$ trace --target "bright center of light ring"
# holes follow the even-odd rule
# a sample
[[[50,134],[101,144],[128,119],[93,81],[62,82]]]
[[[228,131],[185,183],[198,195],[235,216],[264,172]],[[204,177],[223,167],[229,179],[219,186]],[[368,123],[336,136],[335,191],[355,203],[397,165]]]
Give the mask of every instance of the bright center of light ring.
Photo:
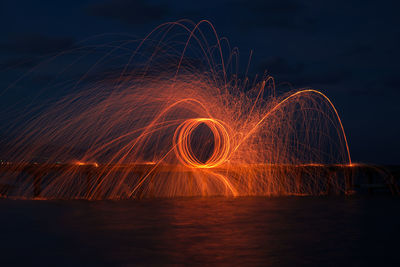
[[[229,134],[226,127],[223,122],[215,119],[205,118],[197,118],[195,119],[189,119],[179,125],[174,134],[173,141],[174,150],[177,157],[181,163],[188,167],[195,168],[213,168],[223,163],[228,159],[231,149]],[[193,152],[191,144],[193,131],[202,123],[209,127],[214,137],[214,150],[211,155],[205,163],[198,159]]]

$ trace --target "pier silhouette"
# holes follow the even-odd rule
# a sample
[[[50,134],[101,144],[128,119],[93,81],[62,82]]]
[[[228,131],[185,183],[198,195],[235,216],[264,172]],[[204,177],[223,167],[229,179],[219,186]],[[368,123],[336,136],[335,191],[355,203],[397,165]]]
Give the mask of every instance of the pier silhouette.
[[[220,172],[230,171],[245,175],[249,171],[264,171],[284,173],[286,171],[295,184],[300,187],[303,182],[307,179],[307,174],[318,172],[321,180],[325,185],[325,195],[344,194],[344,195],[363,194],[383,194],[400,195],[399,185],[400,177],[400,166],[394,165],[350,164],[352,165],[334,164],[244,164],[234,166],[228,165],[224,165],[214,168],[213,171]],[[0,194],[3,196],[8,196],[10,192],[18,186],[18,182],[22,179],[31,181],[33,198],[40,198],[42,193],[42,184],[47,179],[51,179],[59,174],[69,171],[73,175],[80,175],[85,180],[86,193],[93,189],[93,183],[99,183],[98,177],[105,173],[122,173],[140,178],[151,172],[158,174],[167,173],[187,173],[189,180],[192,169],[182,166],[178,169],[176,165],[170,164],[160,164],[150,163],[120,164],[76,163],[22,163],[2,162],[0,165],[0,175],[6,175],[9,173],[19,173],[20,178],[16,179],[15,183],[0,184]],[[332,185],[338,182],[346,184],[344,192],[339,192]]]

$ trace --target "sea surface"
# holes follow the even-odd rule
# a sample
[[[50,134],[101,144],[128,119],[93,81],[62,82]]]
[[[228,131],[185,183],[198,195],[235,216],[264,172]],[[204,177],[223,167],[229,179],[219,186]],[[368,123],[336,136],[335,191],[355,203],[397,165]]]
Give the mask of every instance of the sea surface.
[[[279,197],[273,198],[257,197],[235,198],[188,198],[109,201],[50,201],[0,200],[0,228],[1,234],[0,247],[0,265],[49,266],[110,266],[131,265],[136,266],[169,265],[284,266],[400,266],[400,199],[391,197]]]

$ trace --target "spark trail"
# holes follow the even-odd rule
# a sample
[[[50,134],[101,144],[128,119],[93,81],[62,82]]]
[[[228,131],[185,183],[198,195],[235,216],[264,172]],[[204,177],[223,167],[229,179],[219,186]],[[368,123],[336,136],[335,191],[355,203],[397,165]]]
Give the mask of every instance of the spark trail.
[[[197,24],[185,21],[162,24],[141,40],[113,41],[100,47],[108,49],[93,62],[92,55],[99,45],[83,49],[74,63],[84,58],[93,63],[87,71],[71,83],[61,83],[67,92],[38,112],[30,110],[10,122],[9,147],[2,154],[13,164],[11,170],[0,177],[0,183],[15,186],[13,190],[0,192],[4,196],[31,197],[35,185],[20,173],[29,163],[38,162],[34,170],[30,167],[29,175],[39,174],[46,178],[41,181],[42,197],[48,199],[66,198],[105,199],[158,197],[224,195],[230,196],[261,195],[320,194],[327,191],[323,168],[317,167],[332,164],[347,166],[352,164],[345,131],[338,113],[331,100],[324,93],[311,89],[299,90],[280,95],[276,95],[274,79],[269,76],[255,79],[251,86],[248,79],[237,74],[238,49],[232,49],[225,39],[219,37],[211,23],[203,20]],[[329,184],[336,192],[345,192],[344,182],[338,179]],[[54,83],[40,92],[40,96],[59,90],[60,83]],[[47,61],[53,62],[65,55],[77,54],[76,50],[64,52]],[[71,64],[60,72],[59,78],[75,65]],[[62,162],[63,167],[51,167],[58,162]],[[105,71],[105,66],[112,70]]]

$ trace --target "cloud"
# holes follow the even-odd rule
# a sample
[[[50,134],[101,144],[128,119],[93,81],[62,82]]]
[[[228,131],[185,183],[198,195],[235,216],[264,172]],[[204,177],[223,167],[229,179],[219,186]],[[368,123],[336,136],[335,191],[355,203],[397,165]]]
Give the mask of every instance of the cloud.
[[[347,57],[358,56],[364,56],[374,52],[374,50],[372,46],[370,45],[358,43],[359,44],[355,44],[347,49],[341,53],[341,56]]]
[[[358,84],[352,86],[348,86],[348,92],[355,96],[374,97],[374,98],[379,97],[392,97],[397,98],[400,92],[400,79],[394,74],[391,76],[389,76],[384,79],[375,78],[371,80],[359,82]]]
[[[20,57],[16,58],[10,58],[0,62],[0,71],[6,70],[9,69],[16,69],[16,68],[20,69],[24,69],[31,68],[37,65],[38,63],[37,59],[35,58],[23,58]]]
[[[0,43],[0,48],[3,52],[21,54],[47,54],[61,51],[72,48],[74,45],[75,41],[73,38],[65,37],[52,37],[41,34],[31,33],[27,34],[16,35],[12,37],[6,42]]]
[[[389,89],[394,89],[400,92],[400,78],[397,76],[393,76],[388,78],[383,82],[384,86],[391,88]]]
[[[246,5],[249,10],[256,14],[273,15],[277,14],[278,15],[291,15],[291,16],[295,15],[304,9],[304,4],[293,0],[256,0],[254,1],[238,1],[242,5]]]
[[[291,64],[285,59],[281,57],[274,57],[261,64],[260,65],[259,69],[262,71],[266,71],[271,74],[274,75],[281,75],[296,74],[301,73],[304,69],[304,64],[300,63],[295,64]]]
[[[262,72],[267,71],[268,74],[273,76],[280,82],[288,82],[297,87],[320,86],[335,85],[348,80],[352,76],[351,72],[342,68],[332,68],[317,69],[317,67],[312,65],[307,65],[303,62],[291,62],[284,58],[280,57],[274,57],[261,64],[258,69]]]
[[[312,86],[321,85],[325,86],[330,85],[336,85],[348,80],[352,76],[350,72],[346,70],[340,69],[336,70],[332,70],[324,72],[320,72],[316,71],[312,73],[305,73],[300,75],[291,81],[296,86]]]
[[[167,5],[157,4],[151,4],[143,0],[117,0],[115,1],[108,1],[100,3],[92,4],[86,8],[87,13],[93,16],[116,20],[126,24],[135,25],[139,25],[144,24],[155,21],[162,20],[169,12]]]
[[[295,29],[305,28],[315,23],[312,19],[304,16],[304,12],[307,7],[303,3],[293,0],[260,0],[250,1],[240,0],[232,4],[233,11],[239,19],[235,20],[243,27],[262,28],[272,28]]]

